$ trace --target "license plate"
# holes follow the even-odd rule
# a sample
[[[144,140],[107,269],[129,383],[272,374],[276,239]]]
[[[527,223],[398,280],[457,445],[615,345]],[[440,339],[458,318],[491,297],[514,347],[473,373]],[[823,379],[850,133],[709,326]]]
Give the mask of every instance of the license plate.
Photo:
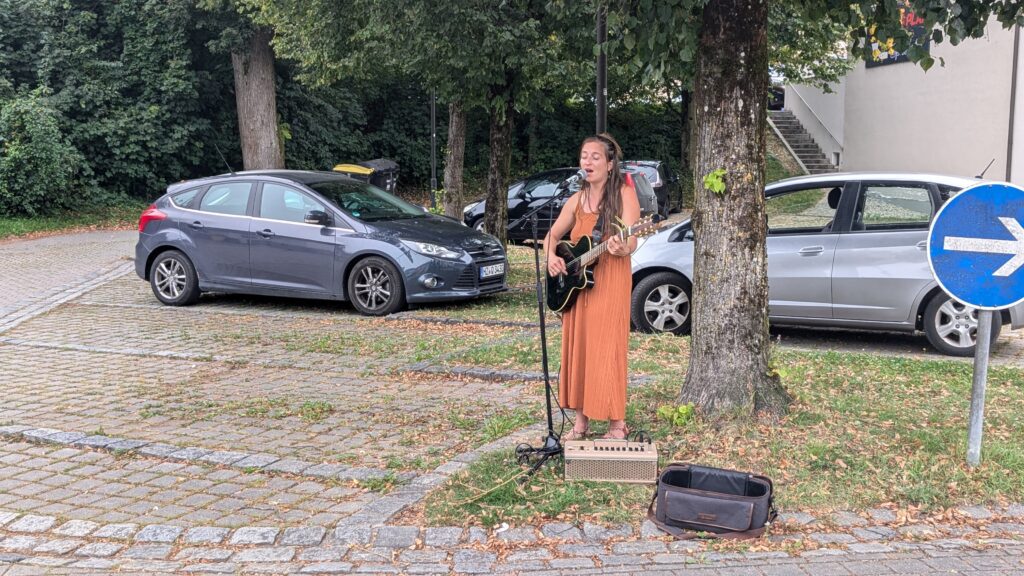
[[[480,277],[481,279],[503,274],[505,270],[505,265],[506,264],[502,263],[490,265],[480,267]]]

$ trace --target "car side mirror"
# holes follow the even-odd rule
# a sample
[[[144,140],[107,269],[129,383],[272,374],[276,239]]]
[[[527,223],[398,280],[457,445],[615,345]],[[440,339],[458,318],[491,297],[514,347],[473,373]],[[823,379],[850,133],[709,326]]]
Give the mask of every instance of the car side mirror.
[[[312,210],[305,215],[304,222],[307,224],[326,226],[330,225],[330,216],[326,212],[319,210]]]

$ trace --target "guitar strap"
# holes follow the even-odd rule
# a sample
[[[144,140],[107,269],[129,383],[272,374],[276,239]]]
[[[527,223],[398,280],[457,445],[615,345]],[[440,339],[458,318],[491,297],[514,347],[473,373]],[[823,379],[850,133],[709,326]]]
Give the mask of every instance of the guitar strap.
[[[591,234],[592,240],[593,245],[595,246],[601,243],[603,234],[604,222],[604,216],[603,212],[601,212],[595,224]]]

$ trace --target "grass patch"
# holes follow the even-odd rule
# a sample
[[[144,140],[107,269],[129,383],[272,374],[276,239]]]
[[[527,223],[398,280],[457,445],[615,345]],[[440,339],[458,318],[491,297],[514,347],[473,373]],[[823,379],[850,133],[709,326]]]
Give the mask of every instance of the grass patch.
[[[134,200],[125,200],[113,205],[75,212],[68,212],[50,216],[24,217],[0,216],[0,239],[10,238],[43,233],[90,229],[130,228],[136,225],[140,215],[150,202]]]
[[[356,481],[356,485],[362,489],[379,493],[386,494],[392,491],[398,486],[402,484],[397,475],[392,472],[388,472],[382,477],[369,478]]]
[[[539,406],[533,408],[499,409],[483,415],[479,414],[479,409],[451,406],[448,412],[448,422],[456,429],[469,436],[474,442],[487,443],[504,437],[519,429],[523,428],[538,421],[543,412]]]
[[[657,407],[677,404],[676,396],[685,374],[688,339],[634,334],[631,341],[631,375],[641,368],[651,376],[651,384],[628,388],[627,420],[634,429],[646,429],[658,444],[662,463],[682,461],[765,473],[775,481],[780,508],[816,512],[865,509],[886,503],[933,512],[964,504],[980,504],[1024,500],[1024,418],[1024,370],[999,366],[990,370],[982,465],[972,470],[964,464],[972,366],[958,361],[908,359],[844,353],[775,352],[775,364],[795,401],[788,414],[778,423],[760,422],[716,428],[698,416],[680,426],[656,417]],[[652,489],[600,484],[579,485],[563,481],[560,462],[548,466],[524,488],[502,482],[522,470],[507,452],[478,461],[426,501],[425,514],[431,522],[490,525],[503,521],[526,525],[545,520],[637,521],[643,514]]]
[[[334,406],[328,402],[324,401],[306,401],[298,408],[298,415],[307,422],[314,423],[322,421],[335,411]]]
[[[515,480],[524,470],[517,464],[512,449],[486,455],[467,469],[454,476],[444,488],[429,495],[426,501],[426,516],[431,525],[464,525],[473,524],[491,526],[504,522],[525,525],[533,524],[543,519],[559,519],[570,522],[583,517],[614,523],[630,521],[634,519],[632,510],[650,498],[650,487],[586,482],[566,482],[561,479],[561,471],[556,463],[544,466],[527,485],[521,485]]]

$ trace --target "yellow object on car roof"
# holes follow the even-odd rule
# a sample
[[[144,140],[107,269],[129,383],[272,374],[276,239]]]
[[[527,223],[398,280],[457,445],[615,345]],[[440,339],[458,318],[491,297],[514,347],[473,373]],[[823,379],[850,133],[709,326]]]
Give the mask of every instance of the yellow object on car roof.
[[[336,171],[364,175],[369,175],[373,173],[374,169],[354,164],[338,164],[333,167],[333,171]]]

